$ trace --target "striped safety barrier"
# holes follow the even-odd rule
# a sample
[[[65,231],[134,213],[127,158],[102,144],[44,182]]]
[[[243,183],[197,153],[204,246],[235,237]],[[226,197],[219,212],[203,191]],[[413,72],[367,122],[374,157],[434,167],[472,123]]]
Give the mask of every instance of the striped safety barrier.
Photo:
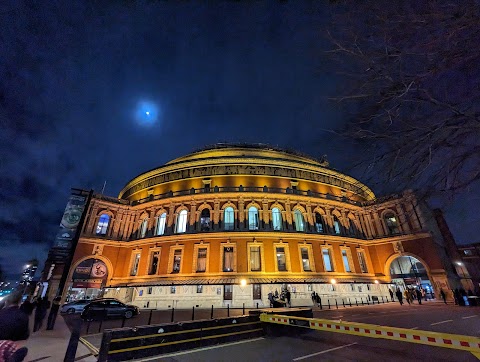
[[[307,328],[317,330],[334,332],[374,338],[378,338],[408,342],[467,351],[472,353],[478,358],[480,358],[480,338],[469,336],[434,332],[401,328],[381,326],[370,324],[320,319],[296,317],[270,314],[261,314],[259,319],[263,322]]]

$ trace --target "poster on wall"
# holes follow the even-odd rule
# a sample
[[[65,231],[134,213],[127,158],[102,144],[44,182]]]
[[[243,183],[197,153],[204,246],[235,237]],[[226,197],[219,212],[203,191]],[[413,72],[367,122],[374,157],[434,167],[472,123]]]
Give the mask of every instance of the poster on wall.
[[[70,249],[72,245],[71,246],[71,242],[74,237],[83,212],[85,205],[86,197],[83,196],[71,195],[63,215],[55,241],[54,247],[66,249]]]
[[[108,275],[108,271],[106,266],[104,262],[98,259],[91,258],[81,262],[75,269],[73,273],[73,288],[100,288],[106,279]]]
[[[51,256],[52,261],[60,263],[65,261],[65,259],[69,256],[76,233],[85,208],[88,192],[81,190],[75,190],[77,191],[72,193],[68,201],[55,238]]]

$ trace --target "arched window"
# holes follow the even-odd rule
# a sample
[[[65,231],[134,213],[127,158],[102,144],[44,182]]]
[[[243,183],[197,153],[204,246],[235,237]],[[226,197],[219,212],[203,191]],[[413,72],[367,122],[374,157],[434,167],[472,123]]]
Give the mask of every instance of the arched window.
[[[294,218],[295,230],[298,231],[302,232],[305,231],[304,226],[305,228],[303,216],[300,210],[299,211],[298,209],[294,211]]]
[[[200,225],[201,231],[209,231],[210,229],[210,210],[205,208],[205,209],[202,210],[200,218]]]
[[[105,214],[102,214],[99,219],[96,230],[96,234],[99,235],[106,235],[109,223],[110,218],[109,215]]]
[[[145,238],[147,230],[148,222],[148,218],[144,218],[142,221],[140,228],[140,238]]]
[[[183,210],[178,214],[177,218],[176,227],[176,233],[182,233],[186,232],[187,220],[188,213],[187,210]]]
[[[229,206],[230,207],[226,207],[224,211],[224,230],[234,230],[234,211],[233,207]]]
[[[341,234],[341,225],[339,219],[338,220],[337,216],[333,216],[333,228],[334,234],[339,235]]]
[[[252,206],[248,209],[248,220],[249,230],[258,230],[258,211],[256,207]]]
[[[316,214],[315,212],[315,228],[317,233],[324,233],[325,231],[323,220],[321,214],[317,212]]]
[[[272,222],[273,230],[279,231],[282,230],[282,218],[280,209],[275,207],[275,208],[272,209]]]
[[[353,218],[349,218],[349,235],[354,236],[356,236],[358,234],[358,230],[356,226],[355,222]]]
[[[384,217],[385,223],[387,227],[388,231],[390,235],[398,234],[399,232],[398,222],[394,214],[392,213],[386,213]]]
[[[165,233],[166,219],[167,214],[166,213],[162,213],[158,218],[157,216],[157,221],[156,226],[155,235],[160,236],[158,235],[162,235]]]

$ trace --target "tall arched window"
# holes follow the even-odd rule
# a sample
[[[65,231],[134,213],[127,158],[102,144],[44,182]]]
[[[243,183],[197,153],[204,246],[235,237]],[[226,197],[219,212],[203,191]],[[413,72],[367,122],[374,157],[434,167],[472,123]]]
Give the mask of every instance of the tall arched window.
[[[322,217],[320,213],[316,212],[315,215],[315,228],[317,233],[324,233],[325,231],[325,230]]]
[[[273,230],[279,231],[282,230],[282,218],[280,209],[275,207],[275,208],[272,209],[272,222]]]
[[[305,227],[304,220],[303,216],[300,210],[299,211],[298,209],[294,211],[294,218],[295,230],[298,231],[302,232],[305,231]]]
[[[166,219],[167,214],[166,213],[162,213],[158,218],[157,216],[157,221],[156,226],[155,235],[160,236],[158,235],[162,235],[165,233]]]
[[[210,229],[210,210],[208,209],[203,209],[201,213],[200,220],[200,225],[201,231],[209,231]]]
[[[234,230],[234,211],[233,207],[229,207],[226,207],[224,211],[224,230]]]
[[[176,227],[176,233],[182,233],[186,232],[187,220],[188,213],[187,210],[183,210],[178,214],[177,218]]]
[[[358,231],[357,227],[353,218],[349,218],[349,235],[353,236],[357,236],[358,232]]]
[[[384,217],[385,223],[387,227],[388,231],[390,235],[398,234],[399,233],[399,229],[398,222],[394,214],[392,213],[386,213]]]
[[[144,238],[146,235],[148,224],[148,218],[144,218],[141,223],[140,230],[140,238]]]
[[[105,214],[102,214],[99,219],[96,230],[96,234],[99,235],[106,235],[110,219],[109,215]]]
[[[333,216],[333,228],[334,234],[339,235],[341,234],[341,225],[339,219],[338,220],[337,216]]]
[[[249,230],[258,230],[258,221],[259,223],[258,216],[258,211],[256,207],[252,206],[248,209],[248,222]]]

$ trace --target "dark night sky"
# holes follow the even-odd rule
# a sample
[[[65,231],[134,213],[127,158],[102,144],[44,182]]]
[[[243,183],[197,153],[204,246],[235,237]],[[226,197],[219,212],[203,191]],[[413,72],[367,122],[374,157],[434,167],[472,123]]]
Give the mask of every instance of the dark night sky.
[[[295,2],[225,3],[213,6],[194,2],[120,2],[115,5],[103,1],[90,2],[52,1],[35,3],[3,0],[0,7],[0,263],[9,274],[17,274],[29,258],[38,257],[42,266],[62,215],[71,187],[100,190],[107,179],[106,194],[116,196],[125,183],[138,174],[206,145],[218,142],[260,142],[295,149],[318,157],[326,153],[333,168],[348,171],[355,149],[323,130],[342,126],[346,115],[327,100],[342,80],[323,52],[330,47],[324,36],[328,23],[328,5]],[[458,243],[475,242],[472,211],[479,202],[469,192],[447,207],[447,219]],[[134,115],[141,101],[153,102],[159,109],[157,121],[152,125],[139,124]]]

